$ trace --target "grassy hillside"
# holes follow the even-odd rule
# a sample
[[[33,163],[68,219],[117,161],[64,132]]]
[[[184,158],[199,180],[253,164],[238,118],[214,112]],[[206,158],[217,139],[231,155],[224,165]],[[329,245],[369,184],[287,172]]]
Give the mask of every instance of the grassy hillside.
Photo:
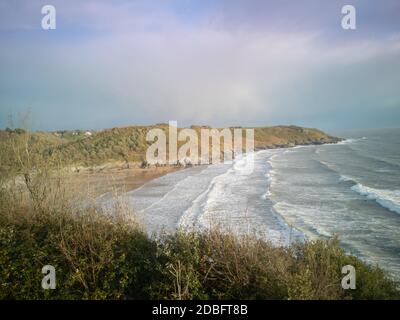
[[[13,145],[18,144],[23,140],[30,152],[42,157],[51,162],[61,162],[65,165],[78,165],[89,166],[101,164],[111,161],[140,162],[144,160],[146,150],[150,143],[146,142],[146,135],[149,130],[155,128],[161,128],[168,132],[168,126],[163,124],[152,126],[135,126],[107,129],[85,135],[84,131],[34,132],[28,134],[20,130],[14,130],[0,131],[0,162],[3,169],[14,165],[16,160],[11,157]],[[317,144],[337,142],[337,138],[328,135],[319,130],[290,126],[277,126],[273,127],[267,127],[255,128],[255,149],[285,147],[299,145]],[[192,126],[200,136],[201,126]]]
[[[320,144],[329,143],[335,143],[341,140],[340,139],[329,135],[317,129],[304,128],[296,126],[275,126],[273,127],[264,127],[255,129],[255,146],[259,148],[269,148],[284,147],[300,145]]]

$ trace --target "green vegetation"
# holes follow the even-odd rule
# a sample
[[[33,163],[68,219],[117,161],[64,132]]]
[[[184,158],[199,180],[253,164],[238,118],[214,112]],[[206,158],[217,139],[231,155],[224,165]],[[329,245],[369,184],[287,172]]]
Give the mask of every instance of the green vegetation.
[[[259,148],[268,148],[285,147],[299,145],[321,144],[328,143],[335,143],[340,141],[340,139],[331,136],[317,129],[304,128],[296,126],[276,126],[272,127],[255,128],[255,146]]]
[[[146,140],[146,135],[149,130],[155,128],[162,128],[168,131],[168,124],[159,124],[154,126],[135,126],[120,128],[107,129],[95,132],[88,136],[82,131],[34,132],[30,134],[27,142],[29,150],[39,155],[48,162],[67,165],[77,165],[90,166],[103,164],[110,161],[137,162],[144,161],[146,150],[150,144]],[[255,148],[272,148],[290,146],[336,142],[339,140],[316,129],[310,129],[293,126],[278,126],[274,127],[255,128]],[[26,132],[20,129],[12,130],[0,131],[0,150],[4,150],[3,155],[8,155],[1,159],[0,168],[6,169],[16,162],[12,157],[12,146],[18,141],[26,138]],[[201,129],[200,125],[191,127],[199,133]]]
[[[240,238],[214,231],[206,233],[190,233],[178,232],[157,241],[151,238],[135,223],[126,219],[107,216],[91,207],[80,213],[48,211],[26,213],[18,212],[6,215],[2,210],[0,225],[0,299],[7,299],[400,299],[400,293],[395,288],[395,283],[388,279],[381,269],[368,266],[356,258],[346,255],[335,240],[329,242],[319,241],[293,245],[289,248],[275,247],[266,242],[252,238]],[[341,290],[341,266],[351,264],[357,269],[357,290]],[[54,265],[57,273],[57,289],[44,291],[41,286],[41,268],[48,264]]]

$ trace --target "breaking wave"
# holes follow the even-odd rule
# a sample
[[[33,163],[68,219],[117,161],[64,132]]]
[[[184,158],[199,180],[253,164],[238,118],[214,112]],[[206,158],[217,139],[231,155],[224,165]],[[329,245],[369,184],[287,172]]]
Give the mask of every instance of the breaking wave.
[[[370,200],[375,200],[378,204],[387,209],[393,212],[400,213],[400,190],[395,190],[377,189],[369,187],[363,186],[362,184],[358,183],[351,187],[352,190],[356,192]]]

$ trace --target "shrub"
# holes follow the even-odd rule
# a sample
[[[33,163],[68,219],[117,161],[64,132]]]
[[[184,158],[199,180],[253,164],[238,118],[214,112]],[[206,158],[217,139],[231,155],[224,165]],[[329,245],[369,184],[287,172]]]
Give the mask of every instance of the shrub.
[[[345,254],[336,241],[319,241],[299,244],[294,248],[275,247],[265,241],[249,238],[240,238],[216,231],[201,233],[185,233],[181,231],[157,240],[151,238],[136,225],[132,225],[124,219],[116,219],[92,208],[78,214],[45,214],[12,220],[2,218],[0,228],[0,275],[1,279],[0,298],[5,299],[399,299],[399,292],[394,284],[380,268],[368,266],[357,258]],[[346,264],[354,265],[357,271],[357,290],[341,290],[341,267]],[[48,264],[53,265],[57,273],[57,289],[44,291],[40,286],[42,277],[41,268]]]
[[[167,282],[165,288],[168,292],[162,297],[184,299],[300,299],[399,299],[400,295],[395,282],[388,277],[383,270],[377,267],[372,267],[364,263],[356,257],[347,255],[340,246],[337,237],[327,242],[322,240],[299,243],[290,248],[274,246],[267,242],[251,237],[239,237],[214,230],[202,233],[187,233],[179,231],[163,240],[161,248],[163,253],[168,257],[168,264],[164,271]],[[345,290],[341,288],[342,267],[349,264],[357,269],[357,290]]]

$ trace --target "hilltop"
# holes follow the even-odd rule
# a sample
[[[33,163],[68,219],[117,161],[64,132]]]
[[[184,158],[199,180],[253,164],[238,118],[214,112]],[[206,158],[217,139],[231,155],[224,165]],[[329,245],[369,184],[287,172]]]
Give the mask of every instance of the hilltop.
[[[14,143],[22,140],[29,148],[30,153],[52,161],[60,161],[65,165],[75,165],[88,166],[99,165],[109,162],[133,162],[140,163],[144,161],[146,150],[151,143],[146,141],[146,134],[150,129],[159,128],[168,131],[168,124],[158,124],[150,126],[132,126],[106,129],[98,131],[71,131],[41,132],[26,132],[21,129],[14,129],[0,130],[0,162],[3,169],[14,165],[16,160],[11,155],[16,153],[12,152]],[[306,128],[295,126],[275,126],[271,127],[255,127],[255,149],[290,147],[298,145],[333,143],[340,141],[340,139],[329,135],[317,129]],[[205,126],[190,126],[198,132]]]

